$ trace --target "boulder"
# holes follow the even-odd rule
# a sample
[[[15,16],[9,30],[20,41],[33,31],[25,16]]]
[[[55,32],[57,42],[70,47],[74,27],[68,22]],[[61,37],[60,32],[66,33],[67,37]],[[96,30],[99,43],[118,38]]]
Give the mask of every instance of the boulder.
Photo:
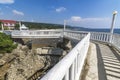
[[[72,48],[71,41],[67,38],[63,38],[63,42],[59,42],[57,45],[57,47],[58,47],[64,50],[71,50]]]
[[[0,61],[0,66],[4,65],[6,62],[7,61],[1,60]]]

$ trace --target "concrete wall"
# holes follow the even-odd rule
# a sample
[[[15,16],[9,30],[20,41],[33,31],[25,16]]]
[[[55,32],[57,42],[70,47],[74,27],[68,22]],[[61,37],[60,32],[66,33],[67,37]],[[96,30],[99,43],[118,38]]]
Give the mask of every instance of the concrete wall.
[[[61,38],[44,38],[40,39],[33,39],[32,42],[32,49],[46,47],[56,47],[58,42],[62,42],[63,39]]]

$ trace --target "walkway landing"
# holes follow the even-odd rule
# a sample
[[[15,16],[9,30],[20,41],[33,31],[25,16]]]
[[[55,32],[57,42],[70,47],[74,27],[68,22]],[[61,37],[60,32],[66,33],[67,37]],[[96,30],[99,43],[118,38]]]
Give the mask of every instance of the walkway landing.
[[[84,79],[81,80],[120,80],[120,52],[119,52],[113,48],[106,45],[95,42],[96,43],[91,43],[88,55],[87,62],[85,69],[83,75],[84,73]]]

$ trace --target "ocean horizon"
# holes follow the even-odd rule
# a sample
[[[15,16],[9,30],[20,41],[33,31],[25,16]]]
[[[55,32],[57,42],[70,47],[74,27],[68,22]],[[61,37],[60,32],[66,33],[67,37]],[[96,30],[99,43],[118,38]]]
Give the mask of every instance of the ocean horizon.
[[[110,30],[111,29],[102,29],[104,28],[98,29],[94,28],[90,29],[91,28],[85,28],[77,27],[72,29],[79,31],[83,31],[96,32],[108,32],[109,34]],[[114,29],[114,33],[120,34],[120,29]]]

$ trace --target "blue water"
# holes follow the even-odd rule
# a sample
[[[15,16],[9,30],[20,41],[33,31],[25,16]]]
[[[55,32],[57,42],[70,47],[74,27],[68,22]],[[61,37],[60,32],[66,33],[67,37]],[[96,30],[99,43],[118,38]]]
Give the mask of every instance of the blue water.
[[[95,29],[83,28],[74,28],[74,30],[83,31],[96,32],[110,32],[110,29]],[[116,33],[120,34],[120,29],[114,29],[114,33]]]

